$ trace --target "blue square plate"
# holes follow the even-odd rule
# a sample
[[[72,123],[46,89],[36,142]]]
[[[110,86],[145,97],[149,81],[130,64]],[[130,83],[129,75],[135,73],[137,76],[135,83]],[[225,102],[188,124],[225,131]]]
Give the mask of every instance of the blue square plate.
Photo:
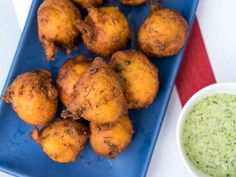
[[[152,62],[156,64],[159,68],[160,90],[158,95],[154,102],[150,107],[143,109],[130,111],[130,116],[134,125],[135,133],[132,142],[125,151],[118,156],[114,161],[97,155],[93,151],[89,143],[88,143],[80,156],[75,162],[66,164],[58,163],[51,160],[43,152],[41,148],[29,135],[33,127],[23,122],[16,114],[13,110],[11,104],[6,104],[0,99],[0,170],[18,176],[51,177],[131,177],[144,177],[146,173],[157,138],[176,76],[184,50],[183,48],[178,55],[164,59],[151,58]],[[38,38],[37,25],[37,9],[43,0],[33,0],[31,8],[23,33],[3,91],[4,91],[19,73],[41,68],[49,69],[52,72],[55,80],[59,68],[68,57],[65,52],[59,51],[54,62],[47,61],[44,55],[44,51]],[[133,7],[127,7],[120,4],[117,0],[108,2],[105,0],[105,4],[117,5],[124,12],[130,23],[131,28],[133,32],[132,39],[126,48],[137,48],[135,37],[140,26],[149,12],[149,4]],[[186,19],[191,27],[193,22],[198,0],[164,0],[163,6],[179,10]],[[83,53],[91,57],[95,57],[80,43],[79,50],[71,54],[72,57],[79,53]],[[61,110],[59,108],[58,116]]]

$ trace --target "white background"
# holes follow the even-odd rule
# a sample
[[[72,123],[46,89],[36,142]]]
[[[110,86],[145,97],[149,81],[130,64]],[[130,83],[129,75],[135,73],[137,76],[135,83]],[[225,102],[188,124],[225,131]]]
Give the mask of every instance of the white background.
[[[199,6],[197,11],[197,15],[210,60],[217,80],[219,82],[232,81],[230,82],[236,81],[236,11],[235,9],[236,5],[236,0],[200,0]],[[148,172],[147,177],[192,177],[191,173],[186,168],[183,164],[179,156],[176,145],[175,133],[176,129],[176,124],[181,108],[180,102],[175,88],[174,89],[163,124],[155,149]],[[0,92],[1,92],[15,52],[30,6],[32,0],[0,0],[0,72]],[[10,177],[7,174],[0,172],[0,177]]]

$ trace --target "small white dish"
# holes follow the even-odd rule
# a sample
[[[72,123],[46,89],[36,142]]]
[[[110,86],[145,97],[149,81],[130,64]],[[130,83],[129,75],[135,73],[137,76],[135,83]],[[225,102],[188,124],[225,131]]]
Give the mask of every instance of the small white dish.
[[[183,108],[178,120],[176,133],[177,143],[178,150],[181,157],[185,165],[192,173],[195,177],[210,177],[196,168],[188,158],[184,150],[183,144],[182,143],[181,134],[183,123],[184,122],[187,115],[193,106],[201,100],[206,97],[212,95],[219,93],[223,93],[236,94],[236,83],[218,83],[206,87],[202,89],[193,95],[188,101]]]

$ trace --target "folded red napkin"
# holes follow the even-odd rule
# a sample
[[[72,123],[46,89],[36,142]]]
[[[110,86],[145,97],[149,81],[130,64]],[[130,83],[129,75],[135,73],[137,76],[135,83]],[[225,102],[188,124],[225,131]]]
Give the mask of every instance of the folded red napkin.
[[[208,56],[205,46],[197,18],[195,18],[193,26],[187,46],[185,52],[179,71],[176,82],[177,89],[182,105],[184,105],[192,95],[202,88],[208,85],[210,85],[216,82],[214,75]]]

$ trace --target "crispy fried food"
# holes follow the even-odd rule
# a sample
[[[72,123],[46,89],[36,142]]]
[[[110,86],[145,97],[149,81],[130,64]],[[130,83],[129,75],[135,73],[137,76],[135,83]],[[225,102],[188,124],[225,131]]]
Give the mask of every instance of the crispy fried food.
[[[174,10],[168,9],[164,9],[154,6],[158,6],[154,3],[152,6],[152,11],[150,15],[145,21],[141,27],[138,33],[138,40],[139,48],[147,54],[154,55],[158,57],[162,57],[174,55],[178,53],[185,43],[188,31],[188,25],[185,19],[181,15],[180,13]]]
[[[90,124],[90,130],[91,134],[90,139],[90,143],[96,153],[100,155],[109,157],[110,158],[114,158],[120,153],[128,146],[131,141],[133,133],[133,129],[131,121],[129,119],[128,115],[124,115],[117,124],[113,127],[98,126],[98,125],[92,122]]]
[[[83,41],[89,50],[99,55],[103,56],[107,56],[120,49],[125,46],[130,37],[130,30],[128,22],[124,14],[120,11],[118,7],[103,7],[99,8],[88,8],[88,15],[84,21],[78,19],[75,24],[78,30],[82,33],[82,37]]]
[[[91,62],[91,61],[87,59],[84,55],[79,55],[74,58],[67,60],[62,66],[59,71],[57,80],[57,84],[59,91],[59,95],[62,102],[65,106],[69,104],[73,98],[73,92],[76,84],[80,77],[82,73],[86,71],[89,66]]]
[[[52,76],[50,72],[46,70],[35,70],[37,71],[27,72],[19,75],[12,83],[8,88],[6,92],[3,97],[3,100],[8,103],[12,103],[13,108],[20,118],[26,122],[30,124],[37,125],[43,125],[50,121],[55,115],[57,110],[58,98],[58,92],[52,81]]]
[[[129,108],[139,108],[144,107],[150,105],[153,101],[158,91],[159,87],[158,71],[155,65],[152,64],[149,60],[142,52],[133,50],[127,50],[125,51],[119,51],[113,54],[110,62],[110,66],[122,77],[124,81],[125,93]]]
[[[71,0],[73,1],[83,8],[86,9],[91,7],[95,7],[99,5],[104,1],[102,0]]]
[[[149,0],[120,0],[122,4],[127,5],[129,5],[133,6],[142,4],[148,1]]]
[[[63,163],[70,162],[74,161],[80,153],[84,147],[87,140],[89,136],[89,133],[88,128],[81,123],[77,121],[69,119],[60,119],[62,118],[58,119],[53,123],[45,127],[40,131],[36,128],[34,128],[32,134],[31,133],[32,138],[42,146],[43,150],[52,160]]]
[[[120,82],[120,78],[105,62],[102,58],[97,57],[92,63],[88,69],[83,73],[78,81],[74,90],[74,97],[70,104],[67,106],[67,110],[73,115],[75,116],[75,118],[81,115],[84,118],[90,121],[92,121],[98,124],[109,124],[116,123],[120,117],[127,113],[127,105],[125,97],[123,92],[123,88]]]
[[[76,43],[80,33],[77,30],[74,25],[74,21],[81,18],[80,12],[77,8],[71,1],[67,0],[44,0],[40,6],[38,10],[38,28],[39,38],[45,50],[45,53],[48,60],[52,60],[56,53],[57,47],[67,50],[67,53],[76,48]]]

